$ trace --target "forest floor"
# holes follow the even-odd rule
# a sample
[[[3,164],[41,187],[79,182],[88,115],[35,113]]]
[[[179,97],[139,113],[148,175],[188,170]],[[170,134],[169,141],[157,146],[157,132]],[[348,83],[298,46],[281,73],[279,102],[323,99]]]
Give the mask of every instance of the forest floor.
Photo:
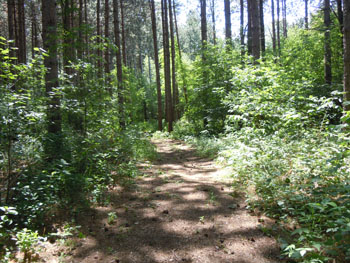
[[[280,253],[279,246],[273,238],[265,235],[261,229],[269,227],[274,222],[265,217],[250,214],[247,210],[243,195],[237,194],[237,189],[232,189],[229,182],[228,171],[218,166],[211,160],[198,157],[195,150],[182,142],[168,139],[153,140],[159,154],[159,158],[156,162],[140,164],[139,168],[142,174],[134,183],[124,187],[117,186],[109,191],[110,201],[108,206],[92,207],[89,211],[79,214],[76,223],[82,227],[78,230],[83,234],[78,237],[67,240],[59,246],[55,243],[47,245],[40,257],[43,262],[82,262],[86,263],[99,262],[110,263],[114,262],[127,263],[167,262],[234,263],[272,263],[283,262],[279,258]]]

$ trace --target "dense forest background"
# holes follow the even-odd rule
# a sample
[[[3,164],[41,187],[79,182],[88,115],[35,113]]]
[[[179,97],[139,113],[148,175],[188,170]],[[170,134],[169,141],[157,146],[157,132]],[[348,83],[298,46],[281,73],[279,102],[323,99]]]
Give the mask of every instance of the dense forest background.
[[[154,147],[149,141],[150,136],[169,136],[195,144],[200,154],[214,157],[225,166],[231,166],[233,185],[247,188],[248,209],[257,209],[278,220],[289,238],[279,238],[284,256],[302,262],[345,262],[350,259],[350,161],[349,156],[350,82],[350,3],[346,0],[224,0],[224,10],[218,11],[218,0],[199,0],[197,9],[188,11],[186,23],[179,23],[180,0],[44,0],[1,0],[0,5],[0,216],[0,259],[8,260],[15,245],[28,251],[35,241],[49,232],[56,216],[64,211],[71,217],[92,204],[105,202],[108,186],[115,184],[128,184],[137,174],[136,162],[155,157]],[[295,3],[303,2],[303,18],[292,22],[287,18]],[[235,28],[236,36],[232,34],[231,15],[240,19],[240,28]],[[218,28],[217,20],[218,12],[225,13],[225,28]],[[312,12],[308,11],[310,3],[317,8]],[[224,30],[223,40],[219,32]]]

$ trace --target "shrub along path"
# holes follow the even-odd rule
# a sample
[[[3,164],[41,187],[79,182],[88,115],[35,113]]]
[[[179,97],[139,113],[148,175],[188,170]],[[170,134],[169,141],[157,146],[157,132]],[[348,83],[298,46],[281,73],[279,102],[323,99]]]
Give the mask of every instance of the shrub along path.
[[[70,249],[66,253],[63,262],[131,262],[135,263],[158,262],[188,262],[213,263],[217,262],[244,263],[267,263],[282,262],[278,258],[280,252],[274,239],[263,234],[260,228],[269,223],[268,219],[250,215],[245,208],[245,204],[241,197],[235,196],[229,184],[222,179],[226,171],[215,165],[213,161],[196,156],[194,149],[178,141],[161,139],[153,142],[157,147],[159,155],[158,161],[141,165],[140,170],[144,175],[135,180],[135,184],[125,187],[118,187],[110,191],[110,204],[106,207],[96,207],[87,213],[78,216],[78,224],[82,225],[82,231],[86,236],[82,238],[77,238],[69,243]]]

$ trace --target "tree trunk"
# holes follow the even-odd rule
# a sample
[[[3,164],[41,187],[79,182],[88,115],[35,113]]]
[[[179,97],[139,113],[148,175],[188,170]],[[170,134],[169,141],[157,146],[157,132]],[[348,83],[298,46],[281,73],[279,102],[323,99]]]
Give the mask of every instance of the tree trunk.
[[[260,30],[259,23],[260,25],[259,7],[258,0],[250,0],[251,2],[251,15],[252,21],[251,19],[252,35],[252,54],[255,60],[258,60],[260,57]]]
[[[241,59],[243,62],[244,52],[245,54],[244,49],[245,44],[244,41],[244,1],[242,0],[240,0],[240,37],[241,53]]]
[[[275,15],[274,0],[271,0],[271,5],[272,21],[272,36],[273,48],[273,52],[275,56],[276,54],[276,30],[275,23],[276,25],[275,20]]]
[[[277,0],[277,40],[278,52],[278,56],[280,56],[281,45],[280,36],[280,0]]]
[[[179,100],[179,93],[177,88],[176,75],[176,58],[175,41],[174,26],[173,17],[172,4],[172,0],[168,0],[169,8],[169,13],[170,29],[171,49],[171,60],[172,80],[172,95],[173,93],[172,99],[172,103],[173,109],[172,107],[173,116],[173,120],[175,121],[179,119],[180,117],[178,114],[178,107],[177,103]]]
[[[344,53],[343,42],[344,41],[343,34],[343,28],[344,18],[342,6],[342,0],[337,0],[337,11],[339,24],[341,36],[342,37],[342,41],[341,48]]]
[[[72,35],[73,37],[72,30],[72,19],[71,14],[72,10],[69,2],[73,0],[63,0],[65,1],[61,1],[62,5],[63,25],[64,32],[63,41],[63,62],[64,72],[69,75],[73,73],[71,66],[70,68],[70,63],[73,59],[73,49],[72,42],[73,44]]]
[[[155,9],[154,0],[149,0],[151,12],[152,30],[153,36],[154,54],[154,58],[156,73],[157,94],[158,110],[158,130],[162,132],[162,99],[161,88],[160,71],[158,49],[157,31],[156,16]]]
[[[125,128],[124,98],[123,93],[124,90],[123,85],[123,76],[121,48],[120,37],[119,16],[119,9],[118,0],[113,0],[113,10],[114,22],[114,26],[115,44],[117,48],[116,55],[117,70],[118,90],[118,101],[119,105],[120,121],[120,127]]]
[[[14,22],[15,8],[15,0],[7,0],[7,4],[8,12],[7,11],[8,17],[8,28],[9,40],[15,41],[15,26]],[[14,42],[11,42],[10,45],[10,57],[15,57],[15,51],[13,50],[14,44]]]
[[[97,18],[97,63],[98,77],[101,78],[102,76],[102,62],[101,60],[102,56],[102,52],[100,47],[101,43],[101,33],[100,16],[101,11],[100,8],[100,0],[97,0],[96,6]]]
[[[187,87],[187,80],[185,76],[185,72],[183,67],[182,56],[181,47],[180,43],[178,27],[177,20],[175,5],[175,0],[173,0],[173,9],[174,17],[176,32],[176,36],[177,40],[178,48],[180,63],[181,72],[183,83],[183,89],[185,101],[186,104],[188,104]],[[179,97],[178,98],[179,100]],[[178,103],[179,105],[179,102]]]
[[[231,15],[230,4],[230,0],[224,0],[225,18],[225,34],[226,44],[230,46],[232,45],[232,39],[231,22]]]
[[[88,13],[87,4],[87,0],[84,0],[84,22],[85,26],[84,24],[85,40],[85,55],[89,56],[90,55],[89,40],[89,33],[88,35],[86,27],[89,25],[88,20]]]
[[[33,59],[35,55],[35,51],[34,49],[35,47],[39,47],[38,32],[38,25],[36,9],[37,9],[34,1],[30,3],[31,13],[31,37],[32,53],[32,57]]]
[[[173,129],[173,115],[172,108],[173,110],[172,103],[171,84],[170,63],[169,41],[168,20],[168,15],[167,0],[162,0],[163,6],[162,11],[164,23],[163,24],[163,36],[164,48],[163,46],[164,54],[164,68],[165,82],[166,104],[166,110],[168,125],[168,132],[171,132]]]
[[[62,142],[60,138],[61,130],[60,98],[55,89],[59,87],[58,78],[58,69],[57,46],[57,32],[56,9],[56,0],[42,0],[42,27],[43,45],[44,49],[48,51],[48,56],[45,56],[44,60],[44,64],[47,70],[45,76],[46,95],[48,99],[47,111],[48,129],[48,134],[49,138],[46,147],[45,151],[49,160],[55,160],[59,158],[62,146]]]
[[[343,107],[345,111],[349,111],[350,109],[350,2],[348,1],[344,1],[344,18],[343,22],[344,28],[343,30],[344,34],[344,102],[345,102]]]
[[[286,19],[287,14],[286,9],[287,11],[286,4],[286,0],[282,0],[282,8],[283,24],[283,37],[286,38],[287,38],[287,17]]]
[[[83,0],[79,0],[79,15],[78,20],[79,18],[78,35],[78,46],[77,51],[78,57],[79,59],[83,59],[83,52],[84,48],[83,47],[84,43],[83,36]]]
[[[105,45],[106,43],[104,54],[105,63],[104,63],[107,85],[109,85],[109,80],[110,80],[109,76],[110,72],[110,63],[109,46],[108,48],[109,42],[108,43],[109,37],[109,11],[110,13],[109,6],[109,0],[105,0],[105,33],[104,31],[105,39]],[[111,89],[109,89],[110,93],[112,92]]]
[[[331,61],[332,57],[331,50],[331,42],[330,33],[331,27],[330,29],[331,24],[330,11],[330,0],[324,0],[324,25],[325,29],[324,38],[324,57],[325,63],[324,65],[325,83],[329,85],[332,83],[332,66]]]
[[[122,51],[123,63],[126,67],[127,62],[126,47],[126,39],[125,32],[124,15],[124,8],[123,1],[125,0],[120,0],[121,16],[121,25],[122,31],[121,29],[122,37]]]
[[[25,18],[25,13],[24,0],[18,0],[18,47],[18,62],[21,64],[25,64],[27,60],[26,51],[26,37]]]
[[[304,0],[305,2],[305,19],[304,17],[305,25],[305,29],[309,29],[309,25],[308,10],[308,1],[310,0]]]
[[[264,5],[263,7],[264,0],[259,0],[259,4],[260,24],[260,40],[262,56],[264,56],[266,48],[265,45],[265,35],[264,18]]]
[[[201,38],[203,51],[205,48],[205,46],[207,42],[207,27],[206,10],[206,0],[200,0],[201,6]]]
[[[248,33],[247,45],[248,47],[248,55],[252,55],[252,19],[251,12],[252,14],[251,7],[251,0],[247,0],[247,15],[248,23],[247,21]]]
[[[212,0],[211,3],[211,8],[212,22],[213,38],[213,45],[216,45],[216,25],[215,10],[215,0]]]

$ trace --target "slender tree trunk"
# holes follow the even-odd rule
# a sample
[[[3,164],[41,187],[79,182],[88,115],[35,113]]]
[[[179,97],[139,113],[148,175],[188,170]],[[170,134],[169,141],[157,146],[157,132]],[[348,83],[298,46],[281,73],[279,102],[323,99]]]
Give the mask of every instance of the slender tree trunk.
[[[18,43],[18,61],[21,65],[22,63],[25,64],[27,60],[26,52],[27,54],[26,45],[26,37],[25,18],[25,13],[24,0],[18,0],[18,37],[19,35]]]
[[[341,48],[343,53],[344,51],[343,43],[344,41],[343,31],[344,25],[343,25],[344,23],[344,18],[342,6],[342,0],[337,0],[337,11],[339,24],[340,30],[342,41]]]
[[[309,29],[309,17],[308,12],[309,14],[308,7],[308,1],[310,0],[304,0],[305,4],[305,19],[304,17],[305,25],[305,29]]]
[[[350,110],[350,1],[344,1],[344,18],[343,23],[344,27],[343,31],[344,33],[344,102],[345,102],[343,107],[344,107],[345,112]]]
[[[215,0],[212,0],[211,3],[211,8],[212,22],[213,38],[213,45],[216,45],[216,25],[215,10]]]
[[[124,106],[124,101],[123,90],[124,92],[123,83],[123,77],[122,60],[121,49],[120,36],[119,15],[119,9],[118,0],[113,0],[113,10],[114,22],[114,26],[115,44],[117,48],[116,54],[117,68],[118,92],[119,114],[120,112],[120,126],[125,129]]]
[[[260,38],[261,52],[263,57],[264,55],[266,50],[265,43],[265,35],[264,18],[264,4],[263,6],[264,0],[259,0],[259,4],[260,26]]]
[[[240,0],[240,36],[241,54],[241,59],[243,63],[243,59],[245,51],[244,45],[245,47],[244,36],[244,0]]]
[[[97,18],[97,55],[97,63],[98,77],[101,78],[102,76],[102,61],[101,63],[102,54],[100,46],[101,44],[101,33],[100,16],[101,11],[100,8],[100,0],[97,0],[96,6]]]
[[[225,12],[225,34],[226,44],[230,46],[232,45],[232,39],[231,22],[231,13],[230,4],[230,0],[224,0]]]
[[[325,62],[324,69],[325,79],[325,83],[329,85],[332,83],[332,67],[331,60],[332,56],[331,53],[331,42],[330,33],[331,27],[330,29],[331,24],[330,11],[330,0],[324,0],[324,23],[325,29],[324,38],[324,54]]]
[[[273,48],[273,52],[275,56],[276,54],[276,30],[275,23],[276,25],[275,20],[275,15],[274,0],[271,0],[271,6],[272,22],[272,36]]]
[[[248,23],[247,21],[248,33],[247,45],[248,47],[248,55],[252,55],[252,17],[251,12],[252,14],[251,7],[251,0],[247,0],[247,15]]]
[[[157,30],[157,26],[155,9],[154,0],[149,0],[151,12],[152,28],[153,37],[154,53],[154,58],[156,73],[157,94],[158,110],[158,130],[161,131],[162,129],[162,101],[161,88],[160,71],[159,60],[158,49]]]
[[[185,71],[183,65],[181,48],[179,34],[177,20],[175,5],[175,0],[173,0],[173,9],[176,32],[176,35],[178,48],[180,63],[181,72],[183,84],[183,94],[184,92],[185,103],[188,104],[187,87],[187,80],[185,76]],[[179,104],[179,103],[180,102],[176,103]],[[179,97],[178,98],[179,100]]]
[[[88,13],[87,4],[87,0],[84,0],[84,25],[85,41],[85,55],[89,56],[90,55],[89,40],[89,35],[86,27],[87,27],[89,23],[88,20]]]
[[[125,0],[120,0],[121,16],[121,24],[122,32],[121,30],[122,36],[122,51],[123,63],[126,67],[127,62],[126,47],[126,40],[125,29],[125,25],[124,20],[125,22],[124,15],[124,6],[123,1]]]
[[[64,0],[60,2],[62,3],[63,28],[64,30],[63,43],[63,62],[64,72],[69,75],[72,74],[72,68],[70,67],[70,63],[73,59],[73,55],[72,53],[73,49],[72,42],[72,30],[71,11],[70,0]]]
[[[110,13],[109,6],[109,0],[105,0],[105,33],[104,31],[105,39],[105,45],[106,43],[104,54],[105,63],[104,64],[106,77],[107,85],[109,85],[110,77],[109,79],[110,69],[110,61],[109,46],[108,48],[109,42],[108,43],[109,37],[109,11]],[[110,93],[112,92],[111,89],[109,89]]]
[[[280,56],[281,47],[280,34],[280,0],[277,0],[277,40],[278,52],[278,56]]]
[[[60,96],[56,93],[55,88],[59,87],[58,78],[58,69],[57,46],[57,32],[56,9],[56,0],[42,0],[42,21],[43,45],[44,49],[48,51],[48,55],[44,59],[44,64],[47,70],[45,76],[46,95],[48,99],[47,111],[48,129],[48,134],[49,138],[45,150],[49,160],[55,160],[59,158],[62,147],[62,142],[60,138],[61,130]]]
[[[172,100],[173,110],[172,108],[173,116],[173,120],[175,121],[179,119],[178,108],[177,102],[179,101],[179,94],[176,79],[176,56],[175,43],[174,24],[173,17],[172,4],[172,0],[168,0],[169,8],[169,13],[170,29],[171,49],[171,60],[172,80],[172,91],[173,97],[172,95]]]
[[[35,1],[30,3],[31,13],[31,35],[32,53],[32,57],[33,59],[35,55],[35,51],[34,49],[35,47],[39,47],[38,34],[38,28],[37,17]]]
[[[79,0],[79,15],[78,20],[79,18],[78,36],[78,46],[77,51],[78,57],[80,60],[83,59],[83,53],[84,47],[83,49],[84,44],[83,35],[83,0]]]
[[[251,14],[252,22],[251,20],[252,30],[252,54],[256,61],[257,60],[260,58],[260,28],[259,26],[260,22],[259,9],[259,5],[258,0],[250,0],[251,2]]]
[[[167,112],[168,126],[168,130],[170,133],[173,129],[173,114],[172,110],[173,110],[172,102],[171,85],[170,63],[169,39],[168,22],[168,15],[167,0],[163,0],[163,7],[164,25],[163,32],[164,44],[165,44],[163,48],[164,50],[164,60],[165,82],[165,88],[166,96],[167,104],[166,102]]]
[[[287,38],[287,22],[286,13],[287,15],[286,9],[287,11],[286,4],[286,0],[282,0],[282,8],[283,24],[283,37],[286,38]]]
[[[206,9],[206,0],[200,0],[201,6],[201,34],[202,48],[205,49],[205,46],[207,42],[207,26]]]
[[[7,11],[8,17],[8,28],[9,40],[15,41],[15,26],[14,22],[15,8],[15,0],[7,0],[7,4],[8,12]],[[12,41],[10,44],[10,55],[11,57],[15,57],[15,53],[13,49],[14,45],[14,44]]]

